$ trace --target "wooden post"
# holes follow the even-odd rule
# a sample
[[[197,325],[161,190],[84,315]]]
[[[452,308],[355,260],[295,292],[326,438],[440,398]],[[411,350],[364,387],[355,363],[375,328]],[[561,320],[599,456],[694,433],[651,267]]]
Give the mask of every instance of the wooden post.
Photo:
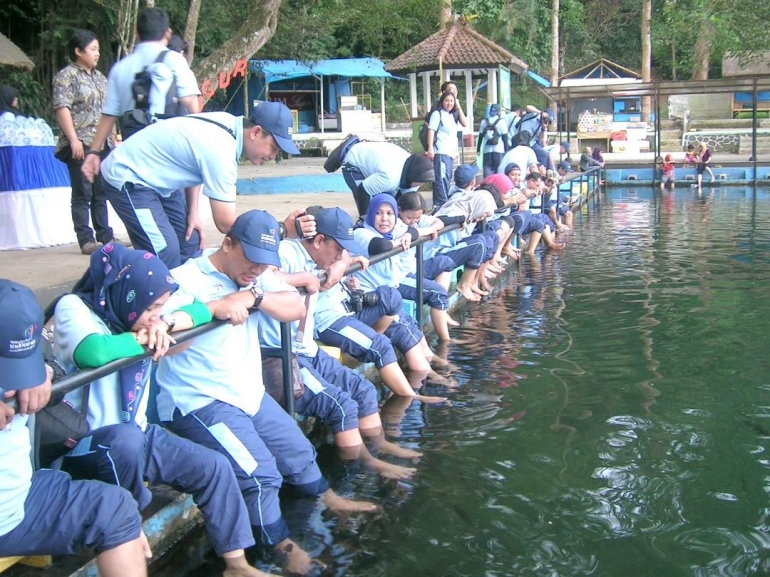
[[[417,97],[417,77],[416,73],[409,73],[410,91],[410,110],[411,118],[415,118],[418,116]]]

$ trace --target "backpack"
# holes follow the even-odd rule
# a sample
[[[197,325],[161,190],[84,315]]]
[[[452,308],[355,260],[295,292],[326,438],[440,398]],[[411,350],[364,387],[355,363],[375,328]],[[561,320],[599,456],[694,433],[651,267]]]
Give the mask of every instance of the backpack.
[[[431,110],[426,116],[418,136],[420,143],[425,151],[428,152],[428,143],[427,136],[428,134],[430,117],[435,110]],[[440,115],[439,128],[442,124],[442,120]],[[435,140],[434,142],[434,148],[435,146]]]
[[[529,132],[531,136],[530,142],[528,143],[530,147],[537,142],[538,142],[540,134],[542,130],[541,113],[529,112],[522,116],[512,136],[514,136],[525,130]]]
[[[189,113],[178,98],[176,79],[173,77],[165,95],[165,106],[162,108],[163,112],[155,114],[150,111],[156,106],[151,101],[151,94],[153,86],[152,68],[164,64],[165,57],[171,51],[163,50],[152,64],[144,67],[142,71],[137,73],[131,87],[135,105],[134,109],[123,114],[120,118],[120,127],[122,136],[124,140],[128,138],[143,128],[161,119],[185,115]]]
[[[497,120],[493,123],[490,123],[490,119],[486,118],[487,123],[487,127],[485,128],[486,144],[489,145],[497,145],[499,141],[500,136],[499,132],[496,127],[501,118],[498,116]]]
[[[346,137],[344,141],[333,150],[329,155],[323,166],[327,173],[332,173],[340,168],[349,149],[356,143],[361,142],[360,138],[356,135],[351,134]]]

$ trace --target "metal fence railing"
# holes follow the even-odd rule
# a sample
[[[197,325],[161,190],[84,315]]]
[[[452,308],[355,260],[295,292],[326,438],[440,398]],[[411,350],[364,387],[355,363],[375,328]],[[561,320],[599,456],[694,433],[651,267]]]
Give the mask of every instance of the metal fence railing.
[[[152,351],[146,351],[144,355],[115,360],[97,368],[80,370],[64,376],[53,383],[52,398],[60,398],[66,394],[114,372],[133,364],[138,360],[152,355]],[[287,411],[294,416],[292,382],[290,324],[284,321],[281,326],[282,358],[284,397],[287,401]],[[423,244],[431,239],[428,237],[421,237],[410,245],[416,249],[416,320],[420,327],[423,323]],[[175,344],[172,349],[181,345],[209,331],[214,330],[227,322],[215,319],[209,323],[187,330],[174,333]],[[579,181],[582,190],[582,183],[587,181],[589,193],[599,185],[600,169],[595,168],[584,173],[574,173],[565,181],[572,182]],[[401,246],[377,255],[369,259],[370,264],[375,264],[403,252]],[[439,236],[458,229],[461,224],[451,224],[439,231]],[[353,263],[346,271],[346,276],[361,269],[360,263]]]

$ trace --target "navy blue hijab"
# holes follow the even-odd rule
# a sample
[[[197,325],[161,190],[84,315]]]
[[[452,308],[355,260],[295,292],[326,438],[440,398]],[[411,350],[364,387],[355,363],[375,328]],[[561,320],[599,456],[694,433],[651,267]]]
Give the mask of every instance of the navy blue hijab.
[[[138,318],[163,294],[176,291],[178,286],[166,265],[157,257],[149,252],[129,249],[121,245],[109,243],[91,255],[90,268],[73,289],[73,293],[89,306],[108,326],[116,334],[130,331]],[[142,396],[151,362],[149,357],[119,371],[119,378],[121,390],[121,414],[124,422],[133,422],[136,403]]]
[[[398,221],[398,208],[396,199],[391,195],[384,192],[373,197],[370,202],[365,220],[366,228],[375,232],[388,240],[393,240],[393,232]],[[375,219],[380,206],[387,203],[393,210],[394,214],[394,226],[388,233],[382,233],[375,228]]]

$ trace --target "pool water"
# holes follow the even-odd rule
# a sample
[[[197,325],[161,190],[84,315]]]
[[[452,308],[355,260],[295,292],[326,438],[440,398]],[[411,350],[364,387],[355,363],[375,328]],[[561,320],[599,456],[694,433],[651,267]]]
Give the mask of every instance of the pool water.
[[[647,575],[652,576],[770,574],[770,336],[770,192],[748,188],[684,189],[663,193],[649,189],[611,189],[578,217],[566,251],[527,258],[507,272],[492,296],[458,314],[463,326],[448,351],[455,389],[433,388],[451,397],[455,406],[385,406],[383,419],[392,438],[424,453],[413,481],[398,484],[340,463],[326,447],[319,458],[333,486],[346,495],[375,500],[385,506],[382,517],[339,519],[314,511],[300,539],[329,566],[325,574],[355,576]],[[188,575],[213,575],[222,568],[209,562]]]

